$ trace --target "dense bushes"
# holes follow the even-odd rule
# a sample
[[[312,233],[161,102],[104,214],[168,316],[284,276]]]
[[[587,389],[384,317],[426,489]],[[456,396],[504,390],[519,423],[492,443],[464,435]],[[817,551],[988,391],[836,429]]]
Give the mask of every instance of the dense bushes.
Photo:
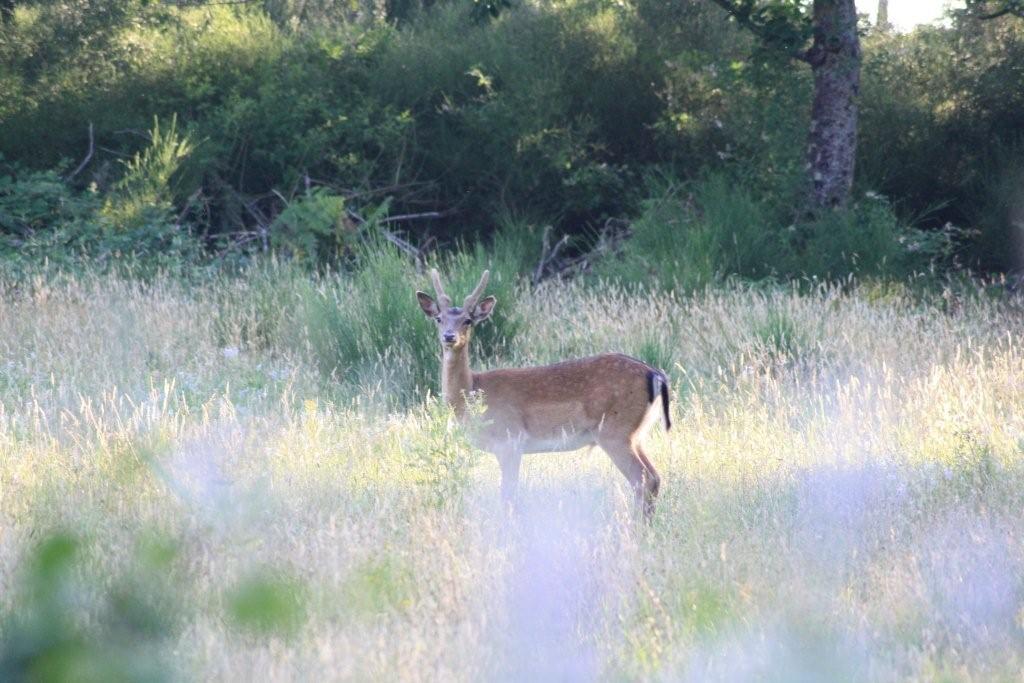
[[[55,171],[31,171],[17,164],[6,164],[0,156],[0,254],[6,270],[30,268],[45,261],[57,266],[73,266],[84,260],[100,266],[114,262],[131,265],[142,263],[146,267],[178,267],[201,257],[201,245],[176,214],[172,201],[172,178],[192,149],[188,138],[179,136],[174,120],[162,129],[158,120],[150,132],[151,144],[125,162],[119,180],[102,195],[93,186],[79,191],[69,181],[74,172],[62,175]]]
[[[859,162],[860,185],[888,195],[903,215],[933,228],[948,223],[975,232],[962,255],[970,266],[1000,270],[1019,269],[1022,265],[1016,258],[1014,222],[1019,220],[1024,182],[1019,152],[1024,148],[1024,68],[1024,22],[1009,18],[997,21],[957,20],[952,29],[922,28],[909,36],[875,34],[867,41],[862,108],[862,141]]]
[[[684,184],[653,183],[651,196],[634,225],[635,234],[621,258],[604,260],[598,267],[598,273],[628,281],[643,281],[654,278],[664,285],[692,291],[734,275],[754,280],[801,278],[823,281],[843,279],[849,276],[903,276],[928,270],[934,264],[948,263],[954,248],[951,236],[939,230],[931,233],[901,225],[887,201],[876,194],[862,198],[847,210],[829,213],[816,218],[795,219],[788,204],[769,200],[737,184],[733,178],[719,173]]]
[[[223,233],[249,227],[283,208],[273,190],[291,199],[310,181],[371,202],[391,195],[396,213],[446,212],[445,233],[466,235],[493,228],[496,209],[539,215],[575,229],[631,208],[629,163],[657,157],[650,129],[660,108],[656,87],[634,87],[651,77],[650,59],[636,47],[631,14],[623,8],[587,6],[515,12],[488,26],[478,23],[467,5],[437,6],[407,29],[344,27],[296,32],[275,25],[258,10],[220,7],[182,11],[150,23],[129,23],[90,59],[59,59],[34,68],[10,55],[7,61],[21,101],[5,111],[0,149],[8,158],[46,165],[83,153],[87,122],[93,122],[102,147],[135,151],[141,138],[130,133],[146,126],[152,115],[178,115],[197,148],[182,173],[191,181],[182,201],[197,187],[203,188],[205,214],[192,216],[204,232]],[[15,33],[32,33],[49,15],[20,11]],[[99,160],[89,171],[102,187],[111,178]],[[88,74],[78,68],[79,61],[106,64],[105,80],[92,65]]]
[[[7,159],[0,194],[2,243],[24,258],[53,251],[94,254],[191,252],[200,244],[221,255],[275,250],[321,266],[351,255],[363,219],[415,215],[389,224],[418,244],[438,236],[445,244],[491,236],[501,224],[552,225],[584,250],[609,218],[639,218],[634,254],[604,271],[639,276],[631,261],[652,263],[647,271],[691,286],[733,273],[751,277],[898,272],[909,237],[900,224],[958,227],[960,261],[1000,270],[1017,266],[1006,257],[1021,192],[1019,87],[1023,29],[1012,20],[920,30],[910,35],[871,33],[867,37],[857,206],[813,223],[796,217],[809,96],[808,71],[759,51],[707,0],[523,3],[485,22],[470,2],[456,0],[402,13],[400,24],[382,22],[372,5],[274,2],[182,8],[139,0],[38,0],[21,4],[0,42],[0,152]],[[163,176],[151,169],[144,190],[133,189],[132,166],[118,162],[140,154],[172,154],[174,164]],[[153,138],[153,115],[167,126],[177,115],[177,152]],[[95,128],[94,152],[82,173],[68,177],[88,148],[88,124]],[[649,185],[651,175],[672,179],[672,192]],[[536,250],[539,234],[516,237]],[[863,199],[874,190],[889,200]]]

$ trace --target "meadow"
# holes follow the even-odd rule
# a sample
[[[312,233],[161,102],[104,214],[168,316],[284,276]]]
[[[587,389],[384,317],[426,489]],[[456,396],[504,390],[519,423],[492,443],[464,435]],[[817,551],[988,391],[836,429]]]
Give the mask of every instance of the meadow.
[[[378,285],[341,275],[315,277],[273,265],[190,283],[171,276],[142,280],[102,274],[6,281],[0,297],[0,678],[58,680],[73,671],[82,680],[1017,680],[1024,663],[1024,467],[1024,356],[1020,300],[976,286],[923,294],[906,285],[845,282],[842,286],[728,286],[686,294],[594,282],[527,285],[507,271],[494,273],[499,299],[492,335],[478,340],[477,367],[527,364],[601,351],[627,352],[666,368],[672,379],[673,429],[653,431],[648,452],[662,475],[662,494],[650,525],[635,518],[624,482],[601,451],[526,457],[518,507],[509,514],[499,504],[497,463],[469,448],[448,412],[435,401],[434,330],[417,309],[412,289],[428,282],[410,266]],[[452,272],[469,283],[476,272]]]

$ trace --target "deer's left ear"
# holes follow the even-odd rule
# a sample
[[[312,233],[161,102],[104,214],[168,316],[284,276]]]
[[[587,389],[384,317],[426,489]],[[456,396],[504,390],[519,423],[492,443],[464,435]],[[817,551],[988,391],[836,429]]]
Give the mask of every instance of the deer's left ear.
[[[472,313],[472,316],[474,323],[482,322],[490,317],[496,303],[496,298],[493,296],[488,296],[478,302]]]
[[[434,319],[440,314],[440,310],[433,298],[421,291],[417,291],[416,294],[419,304],[425,315],[429,318]]]

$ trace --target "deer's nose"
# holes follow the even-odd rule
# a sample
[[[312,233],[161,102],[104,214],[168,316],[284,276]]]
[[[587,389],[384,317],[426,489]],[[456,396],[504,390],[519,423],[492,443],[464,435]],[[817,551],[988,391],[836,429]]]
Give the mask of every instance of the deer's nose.
[[[444,342],[449,343],[455,343],[456,337],[454,333],[447,332],[443,334],[443,338]]]

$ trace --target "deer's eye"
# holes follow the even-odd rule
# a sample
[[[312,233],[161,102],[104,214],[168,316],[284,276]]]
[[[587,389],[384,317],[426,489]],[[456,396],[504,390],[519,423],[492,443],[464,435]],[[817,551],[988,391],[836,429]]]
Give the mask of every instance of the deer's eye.
[[[464,326],[468,326],[472,325],[472,320],[467,318],[467,319],[464,320],[463,323]]]
[[[440,323],[441,321],[441,317],[439,316],[435,316],[434,318],[437,323]]]

